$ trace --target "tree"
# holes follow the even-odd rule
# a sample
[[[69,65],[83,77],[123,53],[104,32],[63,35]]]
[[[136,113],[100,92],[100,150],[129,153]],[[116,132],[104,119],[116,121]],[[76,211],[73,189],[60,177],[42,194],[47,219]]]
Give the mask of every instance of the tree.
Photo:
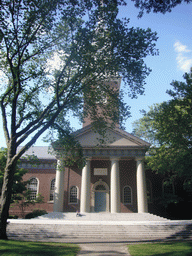
[[[185,82],[172,81],[173,89],[168,91],[168,95],[172,96],[172,100],[158,104],[153,105],[148,112],[144,112],[144,116],[139,120],[134,123],[134,135],[141,136],[152,143],[151,147],[146,158],[146,168],[151,170],[158,174],[162,174],[165,179],[164,186],[168,192],[163,197],[157,198],[155,203],[165,207],[167,213],[173,217],[180,218],[192,218],[184,209],[189,209],[192,198],[192,192],[191,188],[192,180],[192,121],[192,74],[184,74]],[[175,191],[173,188],[173,183],[175,186]]]
[[[28,171],[26,170],[18,167],[19,161],[18,164],[16,166],[15,173],[13,179],[12,197],[11,202],[12,204],[15,200],[19,200],[18,195],[23,193],[26,189],[26,185],[28,185],[22,179],[23,175]],[[7,150],[3,148],[1,148],[0,151],[0,189],[2,189],[3,183],[4,172],[6,164],[7,152]]]
[[[14,175],[17,161],[29,147],[33,145],[40,136],[49,128],[60,128],[65,136],[69,128],[68,115],[72,113],[82,119],[83,115],[89,115],[96,124],[99,120],[105,123],[110,119],[115,122],[129,114],[128,108],[122,101],[122,96],[117,97],[118,92],[111,90],[109,81],[111,77],[121,76],[127,86],[127,91],[131,97],[144,93],[145,78],[151,72],[144,62],[144,58],[149,54],[158,54],[155,48],[156,34],[149,29],[129,28],[128,20],[117,20],[118,5],[124,4],[123,0],[114,1],[110,0],[101,1],[97,0],[50,0],[29,1],[19,0],[2,0],[0,8],[0,66],[2,74],[1,92],[0,101],[4,133],[7,146],[7,158],[1,198],[1,215],[0,238],[7,239],[6,230],[6,224],[11,198]],[[103,114],[102,117],[98,117],[95,107],[96,102]],[[103,97],[107,98],[107,102],[103,101]],[[51,65],[54,61],[55,67]],[[84,98],[87,104],[84,105]],[[18,150],[19,145],[23,146]],[[62,119],[62,128],[60,125]],[[118,114],[115,112],[119,109]]]
[[[184,76],[185,82],[172,81],[171,85],[173,86],[173,90],[169,90],[168,93],[173,99],[167,102],[163,102],[162,104],[155,105],[151,107],[149,112],[144,114],[144,117],[134,123],[134,134],[138,136],[140,135],[146,139],[148,135],[150,140],[153,144],[149,153],[150,156],[146,158],[148,167],[157,172],[166,175],[171,178],[178,176],[180,176],[191,178],[192,162],[192,73],[186,74]]]
[[[38,203],[44,203],[44,197],[40,194],[37,195],[35,200],[31,198],[31,191],[27,189],[24,192],[19,194],[16,200],[14,200],[14,203],[19,206],[21,217],[24,218],[25,216],[25,211],[26,207],[31,206],[29,205],[34,205]]]
[[[26,169],[20,168],[19,167],[19,162],[21,161],[18,161],[16,167],[13,179],[12,195],[11,202],[13,205],[17,204],[20,209],[21,213],[21,215],[24,219],[25,212],[25,208],[29,206],[29,205],[33,205],[37,203],[43,203],[43,198],[39,193],[34,201],[34,198],[32,201],[30,190],[27,189],[28,181],[23,181],[23,175],[28,172],[27,171]],[[2,189],[3,183],[4,172],[6,164],[7,152],[7,150],[1,147],[0,152],[0,190]],[[38,161],[35,156],[30,156],[26,159],[32,163],[37,164],[38,164]]]
[[[152,10],[154,13],[158,13],[159,12],[164,14],[167,12],[171,12],[172,9],[183,2],[187,3],[187,4],[192,2],[192,0],[155,0],[157,1],[151,0],[144,0],[146,1],[140,0],[133,0],[131,1],[135,2],[135,7],[139,8],[141,10],[138,16],[141,17],[143,16],[145,9],[147,13],[150,13]]]
[[[143,117],[138,120],[134,121],[132,125],[133,127],[133,131],[132,133],[136,136],[142,138],[154,146],[155,146],[159,145],[159,141],[156,136],[156,131],[157,133],[156,126],[156,120],[155,122],[156,113],[159,112],[160,104],[155,104],[149,107],[149,111],[147,112],[144,110],[140,110],[141,114],[143,114]]]

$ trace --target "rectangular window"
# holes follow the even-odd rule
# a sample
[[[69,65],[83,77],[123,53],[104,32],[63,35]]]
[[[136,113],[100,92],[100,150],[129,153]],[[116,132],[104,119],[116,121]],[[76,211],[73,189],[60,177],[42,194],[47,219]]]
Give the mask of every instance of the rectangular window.
[[[124,204],[132,204],[132,200],[131,189],[129,186],[125,186],[127,187],[124,187],[123,193],[124,192],[123,194],[124,198]]]
[[[54,178],[51,182],[50,191],[50,201],[53,201],[54,200],[54,196],[55,184],[55,180]]]
[[[29,183],[27,187],[29,192],[30,192],[30,200],[36,200],[37,192],[38,182],[36,178],[31,178],[29,181]]]
[[[70,188],[70,203],[77,203],[78,202],[77,197],[78,196],[77,193],[77,188],[78,187],[74,186]]]

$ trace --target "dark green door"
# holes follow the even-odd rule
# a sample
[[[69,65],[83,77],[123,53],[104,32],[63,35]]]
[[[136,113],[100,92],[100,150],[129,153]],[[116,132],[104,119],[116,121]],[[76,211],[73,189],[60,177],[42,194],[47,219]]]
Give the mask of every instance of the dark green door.
[[[99,192],[95,192],[95,212],[105,212],[106,210],[106,192],[101,192],[97,191]]]

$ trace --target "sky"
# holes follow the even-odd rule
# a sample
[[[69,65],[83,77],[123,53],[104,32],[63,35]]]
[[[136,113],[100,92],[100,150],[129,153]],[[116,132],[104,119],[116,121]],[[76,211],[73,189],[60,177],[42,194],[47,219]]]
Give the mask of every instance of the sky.
[[[171,13],[161,14],[156,14],[152,13],[148,14],[144,14],[142,18],[138,19],[137,17],[139,10],[134,7],[134,2],[127,0],[127,6],[120,7],[119,17],[123,17],[130,18],[130,27],[138,27],[147,29],[149,27],[152,31],[156,31],[159,38],[156,44],[156,48],[159,49],[159,56],[148,56],[145,60],[145,62],[152,70],[151,74],[146,79],[145,94],[141,96],[140,94],[137,99],[131,99],[125,96],[124,101],[131,106],[131,116],[125,123],[125,128],[127,132],[132,132],[132,123],[142,117],[140,110],[144,109],[144,110],[148,111],[150,106],[154,104],[169,100],[170,96],[165,91],[172,88],[170,84],[173,80],[184,81],[183,76],[185,72],[189,72],[192,65],[192,4],[183,3],[173,9]],[[2,121],[0,118],[0,147],[6,147],[2,127]],[[76,129],[82,128],[82,125],[76,119],[71,119],[72,126]],[[49,145],[42,141],[42,137],[35,144],[36,146]]]
[[[127,120],[125,125],[126,131],[131,132],[132,130],[132,123],[136,120],[142,117],[142,116],[139,110],[143,109],[148,111],[150,106],[154,104],[169,100],[170,96],[165,91],[172,88],[170,84],[173,80],[184,81],[183,76],[185,72],[189,72],[192,65],[192,4],[182,4],[173,9],[171,13],[161,14],[149,13],[151,14],[144,14],[142,18],[138,19],[137,17],[138,13],[138,9],[135,8],[133,2],[129,1],[129,4],[121,9],[121,15],[128,17],[130,17],[130,25],[143,28],[151,28],[152,31],[156,31],[159,38],[157,42],[157,47],[159,50],[159,56],[150,56],[146,58],[147,65],[153,70],[146,80],[145,94],[133,100],[126,98],[126,102],[131,105],[131,111],[132,117]]]

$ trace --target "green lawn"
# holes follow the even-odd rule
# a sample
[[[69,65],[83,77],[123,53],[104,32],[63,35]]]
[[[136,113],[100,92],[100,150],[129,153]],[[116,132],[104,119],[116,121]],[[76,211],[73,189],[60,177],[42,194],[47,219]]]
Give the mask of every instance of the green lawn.
[[[17,241],[7,240],[9,241],[0,240],[0,255],[3,256],[14,256],[18,255],[29,256],[57,256],[74,256],[78,254],[79,248],[78,246],[60,243],[53,243],[35,242]]]
[[[175,242],[171,243],[156,243],[140,244],[136,244],[128,245],[128,249],[131,256],[191,256],[192,254],[192,242]]]

